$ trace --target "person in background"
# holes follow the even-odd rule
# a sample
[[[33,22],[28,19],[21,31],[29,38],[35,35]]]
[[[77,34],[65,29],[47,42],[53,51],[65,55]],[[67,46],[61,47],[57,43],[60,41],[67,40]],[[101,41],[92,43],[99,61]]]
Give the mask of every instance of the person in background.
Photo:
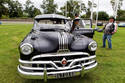
[[[115,22],[115,18],[114,17],[110,17],[109,20],[109,22],[104,26],[105,27],[101,30],[104,31],[103,38],[103,46],[101,47],[105,48],[106,46],[106,40],[108,40],[108,48],[111,49],[112,49],[112,42],[111,38],[112,40],[112,35],[116,32],[117,28],[117,24]],[[101,31],[100,29],[99,31]]]
[[[82,28],[86,27],[85,26],[84,20],[81,19],[78,14],[75,14],[75,19],[73,21],[71,32],[72,33],[76,27],[77,29],[81,27]]]
[[[78,18],[79,18],[79,14],[76,13],[75,15],[75,19]]]

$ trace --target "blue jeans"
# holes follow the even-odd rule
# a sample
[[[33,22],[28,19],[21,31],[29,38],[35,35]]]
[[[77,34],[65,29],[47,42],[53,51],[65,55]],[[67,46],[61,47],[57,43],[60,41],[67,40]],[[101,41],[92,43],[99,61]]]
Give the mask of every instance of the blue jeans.
[[[112,35],[104,34],[103,37],[103,47],[106,47],[106,38],[108,41],[108,47],[111,48],[112,48],[112,42],[111,41]]]

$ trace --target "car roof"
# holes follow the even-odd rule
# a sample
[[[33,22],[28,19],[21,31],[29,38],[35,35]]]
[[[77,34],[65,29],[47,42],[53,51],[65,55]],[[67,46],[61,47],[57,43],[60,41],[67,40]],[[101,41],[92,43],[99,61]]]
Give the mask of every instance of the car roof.
[[[68,18],[64,16],[56,14],[41,14],[43,15],[38,15],[34,18],[37,19],[50,19],[48,18],[53,19],[67,19],[68,21]]]

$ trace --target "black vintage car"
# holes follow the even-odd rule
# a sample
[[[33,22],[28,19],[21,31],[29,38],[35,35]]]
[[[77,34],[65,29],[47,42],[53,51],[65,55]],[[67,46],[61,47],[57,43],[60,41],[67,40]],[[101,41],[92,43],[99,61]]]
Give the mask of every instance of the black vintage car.
[[[95,59],[96,57],[95,50],[96,52],[97,47],[97,43],[92,39],[94,34],[94,30],[91,28],[92,26],[91,20],[87,19],[88,20],[84,20],[85,25],[86,26],[77,28],[71,33],[70,33],[72,25],[72,22],[67,18],[63,16],[54,14],[45,14],[41,15],[35,16],[34,25],[31,31],[24,39],[21,43],[19,47],[20,57],[19,61],[20,63],[18,67],[18,71],[21,76],[25,78],[34,79],[43,79],[46,81],[47,79],[51,79],[62,78],[71,77],[79,75],[84,75],[84,71],[86,71],[96,67],[97,63]]]

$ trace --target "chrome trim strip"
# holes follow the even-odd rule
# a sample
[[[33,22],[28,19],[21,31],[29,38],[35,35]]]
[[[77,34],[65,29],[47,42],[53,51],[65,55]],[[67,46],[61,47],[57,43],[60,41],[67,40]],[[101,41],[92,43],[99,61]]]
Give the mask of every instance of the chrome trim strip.
[[[41,76],[45,75],[41,72],[26,72],[20,69],[19,65],[18,68],[18,70],[20,74],[27,75],[31,76],[29,75],[33,76],[31,75],[36,76]],[[83,69],[81,67],[81,69],[68,70],[64,71],[52,72],[47,72],[47,75],[52,74],[50,75],[54,75],[64,73],[75,72],[79,72]],[[84,70],[87,70],[93,68],[98,64],[96,62],[95,64],[88,67],[84,68]]]
[[[89,54],[84,52],[68,52],[70,53],[66,53],[60,54],[62,53],[58,54],[60,53],[56,54],[52,53],[54,54],[43,54],[35,56],[33,56],[31,60],[36,59],[34,58],[47,57],[57,57],[55,56],[59,57],[62,56],[66,56],[79,55],[88,55],[89,57]]]
[[[81,66],[81,65],[76,65],[69,68],[70,67],[64,67],[66,68],[60,67],[57,69],[60,70],[71,69],[76,67],[82,67],[82,66],[92,64],[93,62],[94,64],[95,60],[92,61],[87,63],[81,64],[83,65]],[[44,68],[40,67],[27,67],[20,65],[21,68],[28,70],[44,70]],[[53,67],[51,68],[45,68],[48,70],[57,70]]]
[[[68,67],[65,67],[64,68],[56,66],[56,64],[54,62],[50,61],[26,61],[19,59],[19,62],[23,64],[49,64],[53,65],[56,69],[65,69],[69,68],[68,69],[72,67],[76,62],[87,60],[92,59],[96,57],[96,55],[92,55],[94,56],[90,56],[86,58],[84,58],[76,59],[71,62]]]
[[[88,65],[94,63],[96,61],[94,60],[91,61],[87,63],[82,64],[82,66]]]
[[[51,61],[26,61],[19,59],[19,62],[22,64],[50,64],[54,66],[56,68],[58,68],[55,63],[54,63]]]
[[[62,43],[63,49],[62,47],[63,51],[65,49],[64,46],[65,42],[64,33],[62,31]]]
[[[96,57],[96,55],[92,55],[94,56],[90,56],[86,58],[84,58],[76,59],[71,62],[69,66],[70,67],[75,63],[79,61],[87,60],[92,59]]]
[[[61,63],[61,61],[52,61],[55,63]],[[74,60],[72,58],[71,60],[67,60],[67,62],[70,62]]]
[[[43,73],[39,72],[26,72],[20,69],[18,65],[18,70],[21,74],[28,75],[38,75],[43,76]]]
[[[65,32],[64,34],[65,42],[64,46],[66,47],[63,49],[68,49],[67,46],[67,36]]]
[[[28,67],[20,65],[18,65],[22,68],[28,70],[44,70],[44,68],[40,67]],[[55,70],[54,66],[53,68],[45,68],[48,70]]]
[[[65,39],[66,40],[65,36],[65,32],[63,32],[63,42],[64,40],[63,44],[63,49],[64,51],[66,42]]]
[[[69,52],[68,47],[68,38],[66,32],[59,32],[58,34],[59,44],[59,48],[58,52]]]
[[[37,68],[33,67],[27,67],[20,65],[21,68],[29,70],[44,70],[44,68],[36,67]],[[77,66],[73,66],[69,68],[70,67],[59,67],[58,70],[63,70],[71,69],[77,67],[81,67],[82,69],[82,66],[80,65],[75,65]],[[53,68],[45,68],[48,70],[56,70],[58,69],[56,69],[52,67]]]
[[[95,64],[84,68],[84,70],[87,70],[92,68],[96,66],[97,66],[98,63],[96,62]]]
[[[66,33],[67,45],[66,49],[70,49],[68,47],[69,43],[67,34]]]
[[[80,69],[68,70],[64,71],[52,72],[47,72],[47,75],[51,74],[56,75],[54,74],[59,74],[72,72],[80,72],[82,68]],[[45,73],[37,72],[28,72],[22,71],[19,67],[18,65],[18,71],[23,74],[28,75],[38,75],[43,76],[44,74]]]

